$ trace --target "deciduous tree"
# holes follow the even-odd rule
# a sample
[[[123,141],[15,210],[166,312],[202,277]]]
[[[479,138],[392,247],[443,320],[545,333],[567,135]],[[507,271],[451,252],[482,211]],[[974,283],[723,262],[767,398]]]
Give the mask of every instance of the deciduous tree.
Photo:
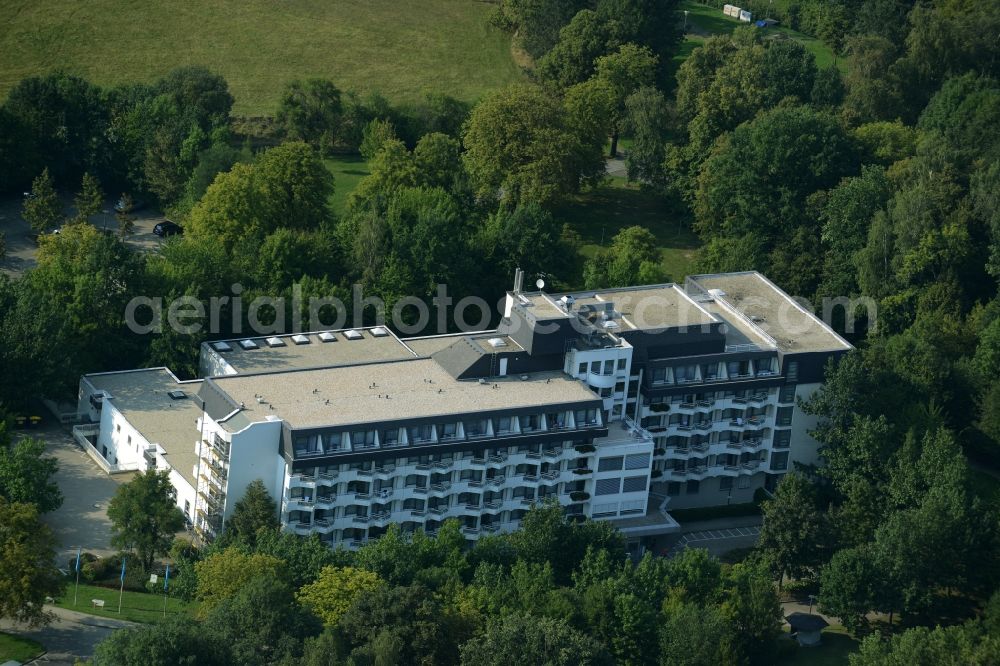
[[[10,502],[0,496],[0,560],[3,564],[0,568],[0,617],[7,618],[34,626],[49,622],[53,617],[42,608],[47,596],[58,596],[62,586],[60,575],[54,564],[56,542],[50,528],[40,520],[38,509],[33,504]]]
[[[288,138],[309,142],[316,149],[323,153],[328,153],[335,146],[338,139],[337,134],[342,112],[341,92],[331,81],[313,78],[303,81],[295,80],[285,86],[275,119]]]
[[[825,559],[824,539],[828,532],[823,515],[817,505],[816,491],[812,483],[801,474],[789,473],[779,482],[774,499],[762,503],[764,521],[760,536],[759,547],[765,559],[779,578],[779,586],[784,577],[800,578],[814,571]]]
[[[197,576],[197,596],[201,603],[200,610],[202,614],[206,614],[225,601],[237,595],[244,586],[255,579],[278,580],[283,579],[284,562],[276,557],[262,554],[246,554],[236,547],[230,547],[208,556],[194,565]]]
[[[168,471],[147,470],[119,487],[109,503],[107,512],[112,525],[111,545],[123,550],[135,551],[144,571],[151,571],[155,556],[166,554],[169,550],[175,534],[184,527],[184,515],[176,505],[175,492],[170,482]]]
[[[584,151],[581,138],[569,125],[567,115],[558,101],[537,86],[515,85],[491,93],[474,108],[466,125],[463,137],[466,166],[479,196],[488,199],[499,199],[509,205],[532,203],[548,204],[577,189],[582,179],[603,171],[603,163],[581,162],[581,155],[592,156],[591,151]],[[590,137],[590,141],[600,143],[601,137]]]
[[[0,436],[0,495],[13,503],[32,503],[36,505],[40,513],[50,512],[60,507],[63,502],[63,496],[53,478],[58,468],[58,463],[55,457],[45,455],[45,445],[43,440],[28,438],[21,439],[15,443],[3,442],[4,437]]]
[[[62,204],[54,188],[54,184],[47,167],[32,183],[32,188],[30,194],[24,201],[22,215],[36,234],[41,234],[56,226],[64,218]]]
[[[528,615],[511,615],[493,621],[482,637],[468,642],[462,646],[462,664],[468,666],[505,666],[509,664],[537,664],[547,666],[584,666],[611,665],[613,660],[596,641],[570,627],[565,621],[549,618],[539,618]]]
[[[349,567],[331,567],[323,568],[317,580],[303,587],[297,595],[298,600],[309,608],[329,627],[335,626],[354,601],[361,595],[385,583],[375,574],[366,570]]]

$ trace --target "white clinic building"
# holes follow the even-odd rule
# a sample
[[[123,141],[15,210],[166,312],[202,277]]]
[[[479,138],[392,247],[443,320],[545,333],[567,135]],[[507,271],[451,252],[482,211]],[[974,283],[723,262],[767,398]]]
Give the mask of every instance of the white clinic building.
[[[202,344],[199,380],[179,381],[167,367],[85,375],[81,378],[75,438],[109,472],[155,468],[169,471],[179,507],[202,540],[217,536],[249,483],[260,478],[277,501],[283,528],[301,535],[315,533],[332,546],[358,547],[396,523],[405,531],[435,531],[445,519],[459,519],[467,538],[514,529],[533,503],[554,497],[570,515],[612,521],[632,540],[678,530],[669,510],[750,501],[758,488],[772,489],[794,462],[815,462],[817,443],[807,434],[815,422],[796,406],[820,386],[825,362],[848,351],[852,346],[759,273],[691,276],[683,283],[557,294],[522,291],[519,273],[499,327],[491,331],[401,339],[385,326],[213,341]]]

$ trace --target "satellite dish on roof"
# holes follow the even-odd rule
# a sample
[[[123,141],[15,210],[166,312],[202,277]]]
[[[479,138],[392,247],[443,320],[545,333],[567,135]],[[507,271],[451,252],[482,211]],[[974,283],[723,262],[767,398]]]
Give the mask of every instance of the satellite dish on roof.
[[[544,288],[545,284],[544,280],[540,278],[535,283],[537,288],[540,289]]]

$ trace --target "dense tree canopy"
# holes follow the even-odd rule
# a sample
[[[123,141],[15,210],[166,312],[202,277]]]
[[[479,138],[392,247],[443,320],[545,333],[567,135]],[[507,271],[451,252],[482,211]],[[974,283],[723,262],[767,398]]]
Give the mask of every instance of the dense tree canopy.
[[[149,470],[138,475],[132,480],[120,486],[109,502],[107,512],[112,524],[111,544],[122,550],[135,552],[143,571],[151,571],[155,556],[168,553],[175,534],[184,527],[184,517],[174,500],[174,490],[165,471]]]

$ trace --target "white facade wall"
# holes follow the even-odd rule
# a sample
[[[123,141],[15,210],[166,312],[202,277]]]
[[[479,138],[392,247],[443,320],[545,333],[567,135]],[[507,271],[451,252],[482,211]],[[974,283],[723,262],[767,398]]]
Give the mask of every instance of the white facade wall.
[[[226,489],[225,518],[231,516],[234,506],[244,495],[248,485],[255,480],[261,479],[276,502],[284,495],[285,461],[279,454],[279,444],[281,436],[282,422],[276,419],[252,424],[245,429],[232,435],[228,482]]]
[[[199,377],[208,377],[230,375],[236,375],[236,371],[223,356],[212,348],[209,343],[202,343],[199,357]]]
[[[789,472],[794,469],[793,461],[804,464],[816,464],[820,462],[818,453],[819,443],[809,433],[816,428],[818,421],[818,416],[808,414],[798,407],[798,400],[807,400],[823,385],[819,383],[797,385],[795,390],[796,404],[792,418],[790,456],[788,467]]]
[[[133,427],[114,405],[113,400],[104,400],[101,412],[101,425],[96,447],[109,463],[116,465],[121,469],[128,469],[145,470],[147,465],[143,453],[150,444],[138,430]]]

